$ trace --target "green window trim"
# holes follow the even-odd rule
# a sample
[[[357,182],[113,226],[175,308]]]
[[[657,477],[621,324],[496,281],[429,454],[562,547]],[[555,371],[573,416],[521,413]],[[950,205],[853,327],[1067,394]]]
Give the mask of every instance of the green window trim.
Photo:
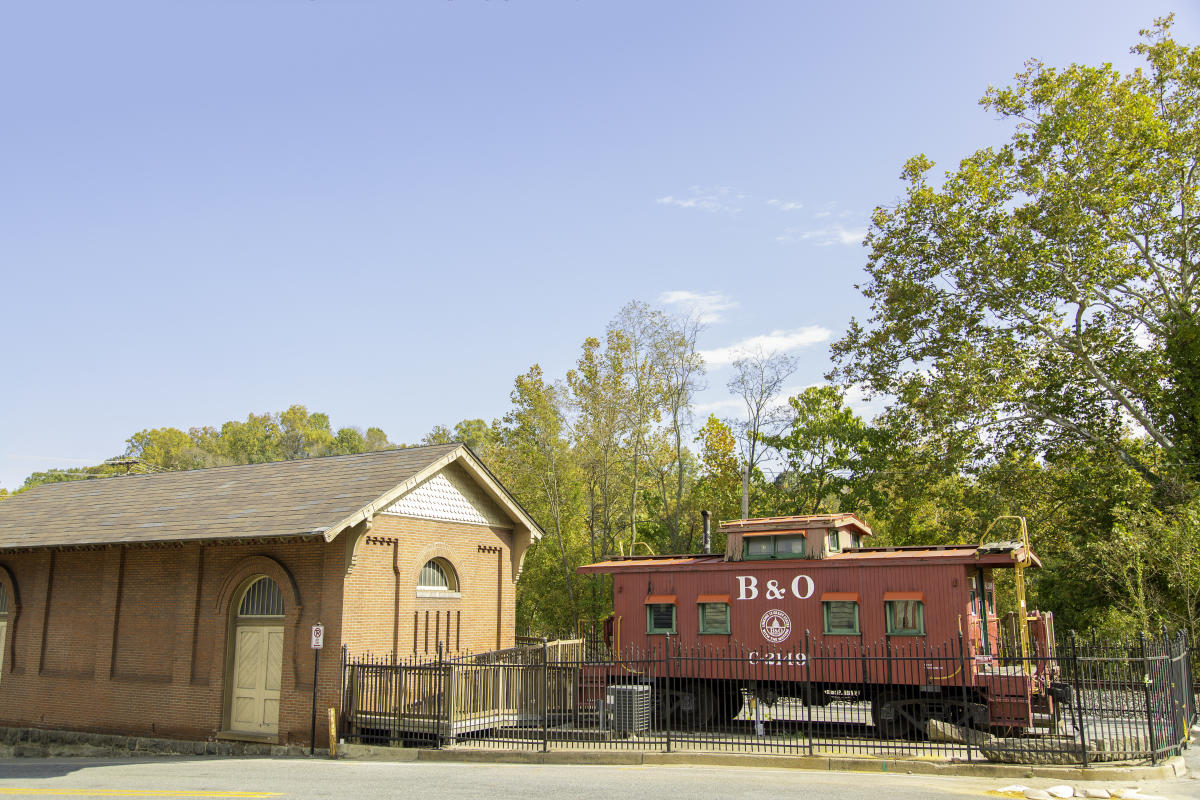
[[[674,604],[668,603],[653,603],[646,605],[647,613],[647,623],[646,628],[647,634],[676,634],[676,608]]]
[[[824,635],[860,635],[859,608],[857,602],[849,601],[824,601],[823,604]]]
[[[699,603],[699,634],[722,634],[727,635],[731,634],[730,621],[730,608],[728,603]]]
[[[888,635],[899,636],[924,636],[925,632],[923,606],[923,602],[916,600],[902,600],[898,601],[885,601],[887,631]]]
[[[827,535],[827,550],[830,552],[840,552],[842,549],[840,542],[840,532],[836,531],[830,531]]]

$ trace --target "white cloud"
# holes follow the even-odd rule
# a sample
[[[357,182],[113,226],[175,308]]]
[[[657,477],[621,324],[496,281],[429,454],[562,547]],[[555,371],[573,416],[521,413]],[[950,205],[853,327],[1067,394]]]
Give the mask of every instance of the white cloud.
[[[708,366],[719,366],[731,364],[735,360],[745,354],[757,351],[768,353],[794,350],[820,343],[828,340],[832,334],[830,330],[821,326],[812,325],[790,330],[777,330],[770,333],[747,338],[728,346],[700,352]]]
[[[804,203],[785,201],[773,198],[767,201],[767,204],[776,208],[781,211],[797,211],[804,208]]]
[[[789,243],[809,241],[819,246],[828,246],[837,245],[848,246],[861,244],[867,233],[867,229],[863,227],[848,228],[836,223],[824,228],[806,230],[798,227],[789,228],[783,233],[776,237],[776,242]]]
[[[691,186],[686,196],[679,197],[672,195],[661,197],[656,200],[657,204],[689,209],[697,209],[710,212],[738,213],[742,210],[741,202],[746,196],[727,186],[706,187],[698,186]]]
[[[694,317],[700,324],[708,324],[721,321],[723,317],[721,312],[738,307],[737,302],[718,292],[698,293],[685,290],[665,291],[659,298],[658,303],[669,306],[679,306]]]
[[[745,405],[743,400],[736,398],[731,399],[702,403],[694,404],[693,408],[697,415],[706,417],[710,414],[715,414],[719,417],[735,415],[740,412],[744,411]]]

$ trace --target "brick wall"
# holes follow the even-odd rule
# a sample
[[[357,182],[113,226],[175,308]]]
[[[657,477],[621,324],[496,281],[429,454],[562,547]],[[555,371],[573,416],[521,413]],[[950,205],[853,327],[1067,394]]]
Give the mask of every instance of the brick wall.
[[[395,653],[400,657],[436,655],[440,641],[444,652],[484,651],[513,646],[515,625],[515,589],[510,530],[498,527],[378,515],[360,546],[353,571],[346,579],[343,642],[354,655],[370,653],[381,657]],[[452,566],[457,576],[458,592],[440,596],[417,592],[418,575],[425,562],[437,557]]]
[[[226,675],[232,655],[231,608],[253,576],[266,574],[279,584],[285,600],[284,645],[278,742],[307,745],[311,715],[313,663],[309,628],[319,620],[327,627],[318,683],[317,742],[328,741],[326,708],[340,706],[342,642],[354,653],[435,654],[440,641],[445,652],[482,651],[514,645],[515,593],[511,532],[503,528],[379,515],[362,542],[354,569],[347,577],[346,533],[327,544],[317,540],[259,544],[180,544],[164,547],[111,547],[82,551],[32,551],[0,554],[0,577],[9,601],[4,660],[0,661],[0,726],[28,726],[147,736],[210,739],[227,727]],[[435,556],[452,565],[458,578],[458,596],[417,597],[417,578],[424,563]]]
[[[280,584],[285,599],[284,646],[278,740],[282,743],[308,743],[311,710],[313,665],[309,629],[319,619],[326,624],[328,643],[339,642],[345,548],[340,538],[329,544],[319,541],[265,544],[211,545],[187,544],[158,548],[113,547],[84,551],[33,551],[0,554],[0,578],[9,594],[8,639],[0,680],[0,726],[30,726],[139,735],[207,739],[225,728],[225,674],[230,653],[230,606],[253,575],[267,574]],[[338,648],[332,644],[323,654],[318,685],[318,742],[327,736],[324,709],[338,704],[341,676]]]

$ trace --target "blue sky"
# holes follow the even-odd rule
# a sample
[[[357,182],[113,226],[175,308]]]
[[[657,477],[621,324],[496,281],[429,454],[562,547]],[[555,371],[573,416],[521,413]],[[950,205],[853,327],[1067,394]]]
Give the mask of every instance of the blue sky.
[[[1007,129],[976,104],[988,85],[1006,85],[1026,61],[1137,64],[1127,50],[1157,15],[1176,10],[1176,39],[1196,44],[1200,17],[1195,2],[816,3],[784,2],[450,2],[63,2],[9,3],[0,14],[0,330],[5,352],[0,397],[0,487],[14,489],[34,470],[96,463],[123,450],[125,437],[145,427],[210,425],[298,403],[330,414],[334,425],[382,426],[394,441],[414,442],[435,425],[504,413],[513,378],[534,363],[559,377],[626,302],[635,298],[678,311],[688,295],[708,297],[709,321],[699,345],[713,357],[701,409],[730,413],[720,352],[756,336],[791,349],[802,363],[790,388],[813,384],[828,368],[828,344],[865,305],[855,289],[866,257],[859,243],[872,208],[898,199],[900,164],[922,151],[947,169],[975,148],[1004,141]]]

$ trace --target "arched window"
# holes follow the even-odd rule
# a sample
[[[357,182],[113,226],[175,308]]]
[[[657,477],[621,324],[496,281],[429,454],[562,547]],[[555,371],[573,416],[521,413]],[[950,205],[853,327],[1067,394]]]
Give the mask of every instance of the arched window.
[[[446,560],[438,558],[428,561],[422,568],[418,580],[417,589],[419,593],[458,593],[457,577],[453,568]]]
[[[284,603],[282,593],[277,583],[270,578],[265,576],[259,578],[246,590],[239,607],[238,618],[250,618],[280,617],[284,616]]]
[[[6,618],[8,613],[8,599],[7,592],[4,586],[0,585],[0,618]]]

